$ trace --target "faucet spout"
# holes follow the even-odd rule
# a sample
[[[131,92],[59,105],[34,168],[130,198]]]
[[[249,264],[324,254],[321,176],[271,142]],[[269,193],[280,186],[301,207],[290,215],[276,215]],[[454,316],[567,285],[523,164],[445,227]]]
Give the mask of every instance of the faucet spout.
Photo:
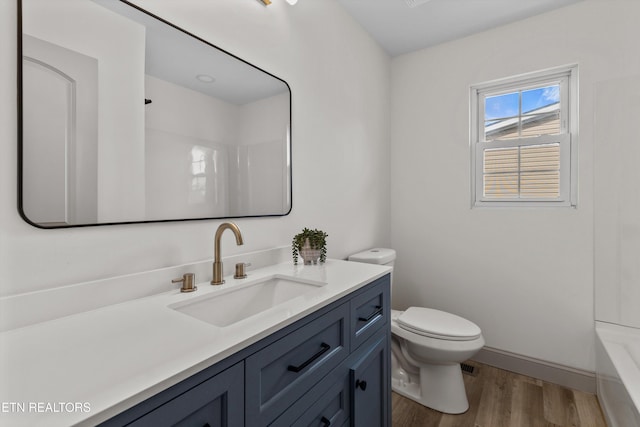
[[[215,233],[214,244],[213,278],[211,282],[212,285],[219,285],[224,283],[223,276],[223,264],[221,260],[221,252],[220,243],[223,232],[228,229],[234,233],[237,245],[243,245],[243,239],[239,228],[235,223],[227,222],[220,225]]]

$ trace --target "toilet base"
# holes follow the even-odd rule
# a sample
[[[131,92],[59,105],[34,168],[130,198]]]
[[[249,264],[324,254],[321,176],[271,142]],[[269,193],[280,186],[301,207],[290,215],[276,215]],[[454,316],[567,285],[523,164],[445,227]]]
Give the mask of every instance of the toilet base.
[[[450,414],[460,414],[466,412],[469,407],[462,375],[459,363],[442,365],[424,365],[420,367],[420,373],[419,377],[412,375],[401,369],[396,369],[392,376],[392,389],[399,394],[437,411]]]

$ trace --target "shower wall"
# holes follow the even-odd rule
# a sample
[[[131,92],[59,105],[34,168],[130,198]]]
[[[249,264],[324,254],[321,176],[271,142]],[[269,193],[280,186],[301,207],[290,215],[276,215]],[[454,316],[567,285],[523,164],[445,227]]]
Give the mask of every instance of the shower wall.
[[[228,187],[229,177],[229,154],[236,147],[239,107],[229,103],[148,75],[145,80],[145,97],[153,101],[145,107],[146,218],[151,219],[210,217],[220,217],[229,215]]]
[[[288,93],[271,97],[243,105],[237,105],[146,75],[146,97],[153,101],[146,108],[145,139],[146,219],[215,217],[257,215],[286,211],[288,174],[284,170],[287,156],[284,138],[288,138],[289,116],[280,112],[288,110]]]
[[[595,253],[595,280],[596,320],[640,328],[640,126],[640,75],[598,82],[595,87],[595,136],[594,183],[595,199],[594,219]]]
[[[288,108],[289,94],[284,93],[240,106],[239,117],[237,161],[235,168],[236,175],[230,184],[231,191],[238,196],[231,199],[231,215],[240,215],[244,212],[251,212],[256,215],[288,211],[287,207],[291,206],[289,198],[289,176],[286,171],[291,153],[286,152],[290,136]],[[287,145],[282,142],[286,137]]]

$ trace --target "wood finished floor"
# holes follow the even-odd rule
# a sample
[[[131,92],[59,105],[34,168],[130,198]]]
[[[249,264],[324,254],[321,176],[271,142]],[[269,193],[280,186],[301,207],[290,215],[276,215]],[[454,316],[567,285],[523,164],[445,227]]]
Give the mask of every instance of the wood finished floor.
[[[607,427],[595,395],[566,388],[529,377],[513,373],[475,362],[467,362],[476,368],[476,375],[463,374],[470,406],[466,413],[459,415],[443,414],[420,405],[395,393],[392,394],[392,427],[558,427]]]

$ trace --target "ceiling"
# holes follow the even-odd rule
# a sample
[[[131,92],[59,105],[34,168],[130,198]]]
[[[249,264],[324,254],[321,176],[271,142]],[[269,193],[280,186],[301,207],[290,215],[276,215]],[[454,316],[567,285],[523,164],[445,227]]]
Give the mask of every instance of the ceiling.
[[[391,56],[395,56],[463,37],[565,6],[583,0],[337,0],[348,12]]]
[[[233,104],[242,105],[289,91],[285,82],[215,47],[171,26],[125,3],[111,0],[91,0],[107,9],[141,24],[145,29],[145,73],[152,76]]]

